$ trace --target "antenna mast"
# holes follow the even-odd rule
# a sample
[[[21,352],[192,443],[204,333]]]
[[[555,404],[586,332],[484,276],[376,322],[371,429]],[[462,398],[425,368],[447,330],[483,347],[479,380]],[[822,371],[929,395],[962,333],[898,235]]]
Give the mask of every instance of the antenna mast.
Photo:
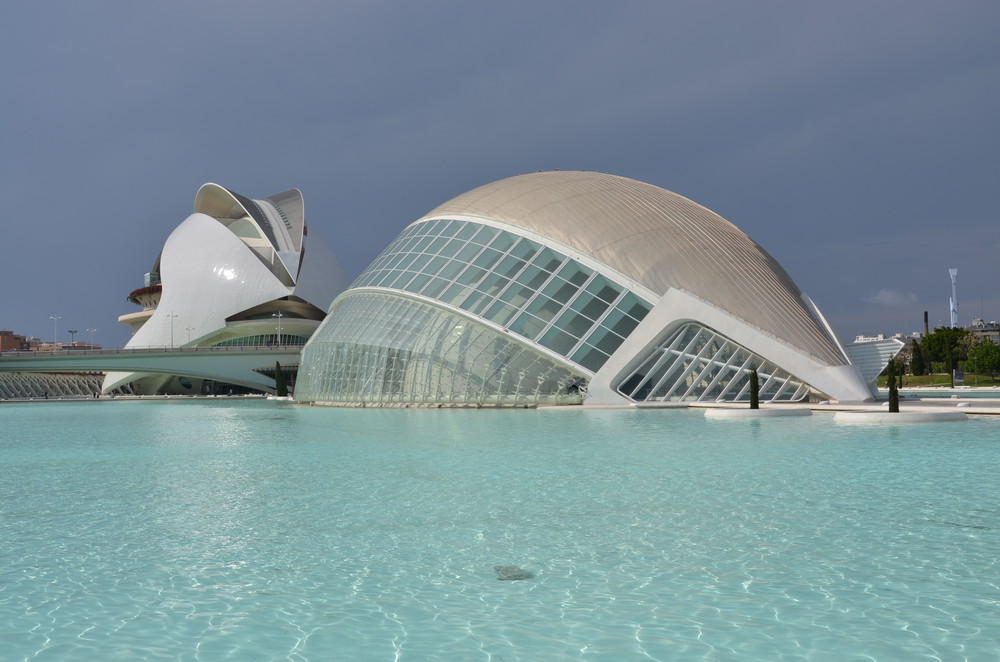
[[[953,329],[959,326],[958,318],[957,287],[957,280],[958,268],[950,268],[949,273],[951,278],[952,288],[952,295],[949,301],[950,313],[950,324]]]

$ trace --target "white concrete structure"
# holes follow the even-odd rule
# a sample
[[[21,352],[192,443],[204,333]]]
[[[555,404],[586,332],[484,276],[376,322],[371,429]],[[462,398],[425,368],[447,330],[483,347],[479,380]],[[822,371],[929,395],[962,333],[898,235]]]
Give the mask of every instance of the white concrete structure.
[[[303,345],[324,317],[327,306],[348,285],[346,275],[328,246],[305,224],[302,194],[297,189],[254,201],[212,183],[202,185],[195,198],[194,212],[170,234],[147,280],[147,286],[131,294],[130,299],[144,306],[144,311],[122,316],[119,321],[133,327],[133,335],[126,347],[181,347]],[[105,392],[130,381],[139,393],[176,392],[199,392],[199,382],[151,373],[109,373],[104,383]],[[226,375],[214,375],[216,381],[226,381]]]
[[[906,344],[898,338],[887,338],[883,336],[877,340],[858,341],[844,346],[851,363],[859,369],[869,388],[873,393],[877,393],[877,378],[885,368],[890,360],[900,353]]]
[[[780,407],[753,409],[730,405],[717,407],[707,407],[703,410],[705,418],[718,419],[774,418],[811,416],[812,410],[802,407]]]
[[[963,421],[968,420],[965,411],[951,411],[912,411],[891,413],[887,412],[859,411],[839,411],[834,413],[833,421],[837,423],[866,424],[894,424],[917,423],[948,422]]]
[[[228,346],[173,348],[143,348],[56,352],[23,352],[0,356],[0,396],[3,396],[3,382],[33,376],[39,378],[52,376],[39,373],[89,374],[100,383],[101,377],[93,377],[94,373],[113,372],[128,374],[136,373],[183,377],[187,381],[211,380],[265,392],[273,392],[275,384],[273,375],[275,362],[284,367],[298,365],[300,350],[297,346],[250,347]],[[126,388],[123,392],[132,393],[132,388]],[[48,389],[55,394],[57,389]]]
[[[589,172],[543,172],[503,179],[456,197],[411,224],[331,306],[329,316],[304,349],[296,399],[320,404],[393,406],[428,405],[519,406],[584,403],[597,405],[748,400],[748,371],[760,374],[761,400],[798,401],[808,398],[863,402],[874,394],[820,313],[773,258],[736,227],[702,206],[664,189],[621,177]]]

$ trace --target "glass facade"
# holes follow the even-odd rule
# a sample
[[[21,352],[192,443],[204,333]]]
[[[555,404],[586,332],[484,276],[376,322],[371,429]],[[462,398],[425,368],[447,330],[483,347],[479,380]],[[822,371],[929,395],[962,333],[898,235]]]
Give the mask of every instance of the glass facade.
[[[580,404],[588,379],[522,342],[466,316],[421,301],[389,293],[366,290],[347,294],[334,305],[327,320],[304,350],[296,388],[297,401],[327,404],[378,406],[433,405],[530,406],[542,404]]]
[[[799,401],[808,396],[809,387],[775,365],[752,353],[709,328],[689,322],[655,348],[629,376],[622,380],[617,389],[622,395],[637,401],[685,402],[702,401],[749,401],[749,372],[756,369],[759,377],[761,401]]]
[[[572,258],[532,240],[504,230],[468,221],[437,219],[412,226],[398,236],[351,286],[391,288],[422,295],[461,309],[499,325],[510,332],[541,345],[595,373],[652,308],[650,304],[617,283]]]

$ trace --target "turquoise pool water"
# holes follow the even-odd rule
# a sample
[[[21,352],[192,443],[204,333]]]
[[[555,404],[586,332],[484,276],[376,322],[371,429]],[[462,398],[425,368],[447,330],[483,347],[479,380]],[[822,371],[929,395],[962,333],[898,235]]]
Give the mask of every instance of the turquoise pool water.
[[[0,659],[7,660],[875,660],[997,660],[1000,648],[1000,421],[984,419],[922,426],[839,426],[826,417],[710,421],[684,410],[521,411],[312,409],[264,400],[0,404]],[[531,578],[500,581],[494,566],[519,566]]]

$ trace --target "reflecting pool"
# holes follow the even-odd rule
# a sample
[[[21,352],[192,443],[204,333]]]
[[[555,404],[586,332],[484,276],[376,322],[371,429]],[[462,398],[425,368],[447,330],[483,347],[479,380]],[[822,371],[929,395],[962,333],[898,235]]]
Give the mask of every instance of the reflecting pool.
[[[828,415],[760,420],[705,420],[696,410],[360,410],[312,408],[260,400],[146,401],[0,404],[0,641],[4,660],[795,660],[993,660],[1000,652],[1000,420],[973,417],[962,423],[885,426],[837,426]]]

